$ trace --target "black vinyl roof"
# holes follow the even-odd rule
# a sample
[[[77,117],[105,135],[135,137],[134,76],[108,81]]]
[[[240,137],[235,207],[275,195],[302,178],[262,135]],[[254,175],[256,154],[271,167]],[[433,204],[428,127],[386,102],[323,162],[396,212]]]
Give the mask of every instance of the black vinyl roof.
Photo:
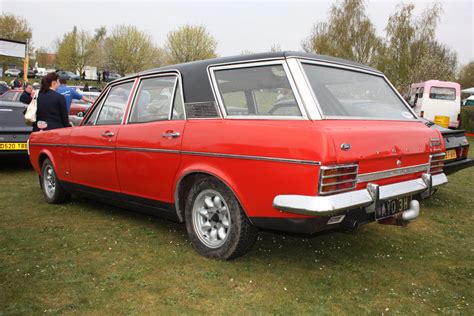
[[[182,76],[184,96],[185,103],[208,102],[210,101],[215,102],[215,100],[208,77],[207,67],[211,65],[229,64],[261,60],[269,60],[284,59],[292,57],[298,57],[304,59],[308,59],[331,63],[341,65],[345,65],[374,72],[381,73],[377,70],[365,65],[342,59],[329,56],[308,53],[287,51],[281,52],[272,52],[216,58],[173,65],[143,71],[136,74],[125,77],[119,80],[140,76],[153,74],[172,70],[176,70],[180,72]]]

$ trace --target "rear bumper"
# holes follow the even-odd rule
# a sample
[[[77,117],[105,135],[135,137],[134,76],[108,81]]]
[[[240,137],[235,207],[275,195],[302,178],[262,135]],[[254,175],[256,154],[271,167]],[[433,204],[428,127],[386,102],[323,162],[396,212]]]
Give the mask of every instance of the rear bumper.
[[[452,174],[460,170],[474,166],[474,160],[469,158],[466,159],[465,159],[449,162],[445,162],[444,167],[444,172],[448,175]]]
[[[359,190],[327,196],[280,195],[274,197],[273,206],[277,209],[291,213],[316,216],[329,216],[348,210],[373,207],[374,211],[380,201],[388,200],[420,194],[423,196],[430,196],[433,188],[439,186],[448,182],[446,175],[442,173],[437,175],[423,174],[422,178],[386,185],[378,185],[373,183],[369,183],[366,189]]]

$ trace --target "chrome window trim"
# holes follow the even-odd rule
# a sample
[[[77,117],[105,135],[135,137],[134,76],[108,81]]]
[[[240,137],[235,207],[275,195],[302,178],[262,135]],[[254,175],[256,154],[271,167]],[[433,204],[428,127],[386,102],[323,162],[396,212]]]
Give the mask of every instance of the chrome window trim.
[[[296,58],[291,58],[286,60],[291,74],[294,80],[299,94],[302,100],[302,103],[308,115],[309,119],[314,120],[321,120],[321,114],[318,110],[318,105],[315,103],[317,102],[313,96],[311,86],[307,84],[307,80],[305,78],[306,75],[301,66],[301,65]]]
[[[272,59],[263,61],[248,61],[230,64],[218,65],[208,65],[208,75],[210,79],[211,88],[221,113],[224,119],[230,119],[263,120],[307,120],[308,116],[291,73],[285,58],[280,58],[276,59]],[[274,65],[281,65],[285,72],[286,76],[291,88],[300,112],[300,116],[272,116],[268,115],[240,116],[228,115],[221,95],[217,81],[215,77],[215,72],[221,70],[227,70],[267,66],[271,66]]]
[[[375,172],[360,174],[357,177],[357,183],[361,183],[378,180],[384,179],[397,176],[403,175],[407,175],[422,172],[426,172],[429,166],[429,162],[425,164],[421,164],[402,168],[397,168],[386,170]]]
[[[351,120],[370,120],[393,121],[413,122],[419,120],[419,118],[414,111],[403,98],[400,94],[395,88],[384,74],[380,72],[372,71],[357,67],[348,65],[341,64],[302,58],[297,58],[304,76],[306,83],[311,90],[311,94],[317,107],[322,119]],[[413,119],[404,119],[382,118],[360,117],[328,116],[325,115],[320,105],[319,101],[312,88],[311,89],[311,84],[303,68],[303,64],[310,64],[327,67],[346,70],[351,71],[373,75],[381,78],[388,84],[390,88],[395,94],[409,112],[413,115]]]
[[[130,117],[133,110],[136,105],[136,98],[143,81],[145,80],[162,77],[168,77],[175,76],[177,79],[174,84],[172,94],[171,104],[170,109],[168,115],[168,121],[171,120],[170,116],[172,112],[176,89],[177,83],[181,78],[181,74],[177,71],[173,70],[173,71],[162,72],[157,74],[152,74],[141,77],[137,77],[138,83],[137,87],[133,93],[133,97],[131,105],[126,117],[126,119],[122,124],[139,124],[157,122],[164,121],[166,120],[160,120],[145,122],[130,122]],[[185,121],[186,119],[185,108],[183,109],[185,116]],[[181,93],[182,91],[182,83],[181,85]]]

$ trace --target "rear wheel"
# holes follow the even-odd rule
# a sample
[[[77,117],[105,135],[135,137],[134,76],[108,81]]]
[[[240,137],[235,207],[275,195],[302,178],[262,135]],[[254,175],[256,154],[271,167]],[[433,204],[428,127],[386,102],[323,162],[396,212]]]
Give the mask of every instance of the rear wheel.
[[[53,164],[49,159],[45,159],[42,165],[40,180],[41,188],[46,201],[51,204],[58,204],[66,202],[70,199],[70,195],[61,185],[56,175]]]
[[[199,253],[207,257],[229,260],[243,255],[250,250],[256,241],[258,230],[251,224],[231,190],[219,181],[210,177],[202,179],[194,184],[188,195],[185,212],[185,218],[187,231],[193,245]]]

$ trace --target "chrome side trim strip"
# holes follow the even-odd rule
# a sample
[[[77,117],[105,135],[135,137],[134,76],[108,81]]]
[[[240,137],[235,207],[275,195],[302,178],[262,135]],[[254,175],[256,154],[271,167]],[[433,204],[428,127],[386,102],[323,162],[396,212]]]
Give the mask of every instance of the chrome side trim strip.
[[[419,164],[421,165],[409,166],[409,167],[393,169],[370,173],[360,174],[357,177],[357,183],[360,183],[372,181],[388,178],[396,176],[411,174],[419,172],[426,172],[430,164]]]
[[[251,160],[268,161],[279,162],[290,163],[310,165],[320,165],[321,163],[317,161],[301,160],[285,158],[258,156],[232,154],[216,153],[206,152],[181,151],[182,154],[189,155],[194,155],[214,157],[223,158],[229,158],[242,159]]]
[[[318,161],[303,160],[286,158],[245,155],[233,154],[218,153],[206,152],[186,151],[152,148],[130,147],[123,147],[101,146],[82,145],[54,144],[44,144],[36,143],[29,146],[60,147],[68,147],[81,148],[102,149],[128,151],[155,152],[160,153],[168,153],[188,155],[211,157],[222,158],[226,158],[241,159],[250,160],[265,161],[300,164],[318,166],[322,163]]]
[[[180,154],[180,151],[178,150],[161,149],[149,148],[128,147],[127,147],[117,147],[114,149],[121,151],[129,151],[148,152],[166,153],[179,154]]]

